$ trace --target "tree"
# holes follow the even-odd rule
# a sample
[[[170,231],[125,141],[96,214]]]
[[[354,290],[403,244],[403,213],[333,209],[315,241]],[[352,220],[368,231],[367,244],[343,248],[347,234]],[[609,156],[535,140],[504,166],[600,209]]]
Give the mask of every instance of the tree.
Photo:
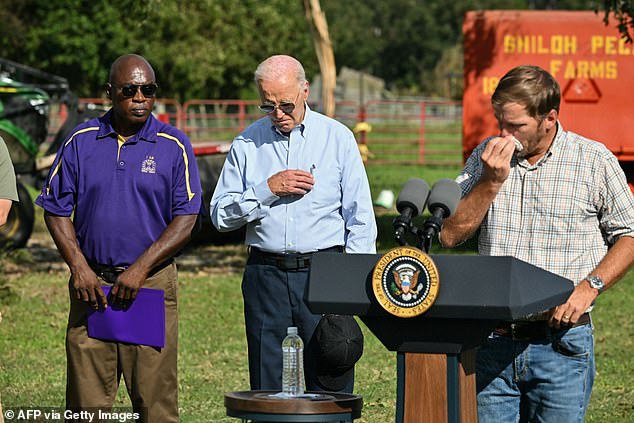
[[[456,0],[449,2],[414,0],[348,0],[344,2],[337,0],[321,0],[322,6],[328,18],[337,66],[345,66],[367,71],[384,79],[389,89],[403,94],[408,93],[420,95],[448,95],[446,78],[455,78],[463,72],[458,57],[461,53],[463,15],[468,10],[503,9],[544,9],[587,10],[592,8],[592,1],[584,0]],[[619,19],[621,31],[625,27],[632,29],[632,0],[601,0],[605,13],[613,13]],[[452,91],[451,95],[460,97],[460,93]]]
[[[243,98],[257,95],[253,81],[253,73],[258,63],[272,54],[290,54],[304,63],[309,74],[316,71],[317,63],[312,46],[308,25],[303,16],[302,2],[290,2],[283,0],[272,0],[265,2],[254,0],[189,1],[163,1],[146,23],[146,32],[153,31],[153,36],[144,44],[148,57],[162,72],[160,76],[161,86],[181,100],[193,98]]]
[[[610,14],[618,21],[618,29],[621,35],[626,41],[628,43],[632,43],[634,38],[634,2],[631,0],[602,0],[601,5],[604,12],[604,22],[607,26],[609,24]],[[598,14],[599,7],[594,9]]]
[[[328,18],[338,67],[344,65],[369,72],[384,79],[391,90],[402,93],[431,95],[437,93],[437,88],[445,81],[436,81],[434,72],[445,51],[461,44],[462,33],[461,29],[464,12],[472,8],[526,8],[524,0],[492,0],[476,2],[469,0],[457,0],[450,2],[433,2],[421,0],[349,0],[342,2],[335,0],[322,0],[322,5]]]
[[[127,0],[113,0],[106,2],[89,2],[81,0],[0,0],[0,38],[4,57],[69,79],[72,90],[82,97],[99,97],[109,72],[108,65],[121,54],[133,52],[144,55],[154,66],[160,87],[159,96],[174,97],[182,101],[192,98],[231,98],[256,96],[252,73],[260,61],[272,54],[291,54],[303,62],[309,75],[314,74],[317,64],[301,2],[244,0],[239,1],[227,0],[151,0],[143,2]]]
[[[130,0],[91,1],[75,0],[0,0],[0,42],[2,57],[68,78],[74,92],[83,98],[100,96],[108,75],[108,65],[120,54],[132,52],[145,55],[155,67],[162,97],[174,97],[181,101],[193,98],[256,98],[252,72],[260,61],[272,54],[289,54],[299,59],[305,66],[308,78],[312,79],[319,71],[317,56],[311,41],[310,28],[305,18],[303,0],[147,0],[142,2]],[[405,94],[447,96],[447,75],[460,75],[461,28],[464,11],[474,9],[508,9],[551,8],[602,11],[605,19],[616,18],[621,35],[631,42],[634,32],[632,0],[456,0],[449,2],[423,0],[321,0],[321,7],[326,16],[337,65],[367,71],[384,79],[389,89]]]
[[[321,100],[323,111],[326,115],[331,117],[335,115],[335,100],[334,93],[336,86],[336,70],[333,51],[326,19],[318,0],[304,0],[304,5],[306,17],[312,34],[314,47],[321,71],[322,81],[322,91]]]

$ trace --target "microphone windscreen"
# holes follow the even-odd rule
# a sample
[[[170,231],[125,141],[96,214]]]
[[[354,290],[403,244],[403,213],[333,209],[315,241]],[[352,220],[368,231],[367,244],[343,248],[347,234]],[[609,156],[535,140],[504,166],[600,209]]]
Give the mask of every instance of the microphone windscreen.
[[[433,214],[433,209],[441,207],[445,210],[445,218],[454,213],[461,196],[461,190],[457,182],[451,179],[441,179],[434,184],[429,197],[428,204],[428,208]]]
[[[408,180],[399,194],[396,203],[396,207],[400,214],[406,207],[411,207],[414,211],[413,217],[418,216],[424,209],[430,192],[429,185],[424,180],[417,178]]]

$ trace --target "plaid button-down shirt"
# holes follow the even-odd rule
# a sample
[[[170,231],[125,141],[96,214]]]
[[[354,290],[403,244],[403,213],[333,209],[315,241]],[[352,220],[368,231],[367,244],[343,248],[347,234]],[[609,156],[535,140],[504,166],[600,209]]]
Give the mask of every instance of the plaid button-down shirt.
[[[531,165],[524,159],[519,161],[513,156],[510,173],[489,209],[480,227],[479,242],[479,254],[493,256],[512,256],[566,278],[577,284],[593,270],[605,255],[609,246],[622,236],[634,237],[634,197],[627,184],[625,176],[615,156],[602,144],[563,130],[558,122],[558,131],[550,149],[535,165]],[[488,138],[474,150],[457,180],[461,187],[463,196],[469,192],[480,178],[483,168],[480,157],[487,143]]]

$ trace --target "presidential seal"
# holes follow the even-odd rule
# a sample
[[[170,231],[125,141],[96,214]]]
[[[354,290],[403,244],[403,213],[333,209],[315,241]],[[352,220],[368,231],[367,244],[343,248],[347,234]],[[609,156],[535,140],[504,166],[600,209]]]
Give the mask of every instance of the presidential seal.
[[[436,265],[428,255],[419,249],[407,246],[402,246],[391,250],[382,256],[375,267],[372,277],[372,284],[375,297],[381,306],[388,312],[396,316],[406,318],[418,316],[428,310],[437,298],[439,286],[439,275]]]

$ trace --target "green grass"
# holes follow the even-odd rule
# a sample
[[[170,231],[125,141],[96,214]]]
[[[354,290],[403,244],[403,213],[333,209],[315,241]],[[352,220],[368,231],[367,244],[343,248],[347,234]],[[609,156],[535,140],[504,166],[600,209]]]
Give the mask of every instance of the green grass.
[[[597,374],[590,405],[589,422],[634,422],[634,356],[632,352],[634,348],[634,318],[631,313],[631,305],[634,298],[634,269],[613,288],[605,292],[599,299],[593,315],[595,326],[595,348],[597,367]]]
[[[381,190],[392,190],[396,197],[405,183],[412,178],[419,178],[423,179],[431,186],[440,179],[445,178],[455,178],[461,170],[461,166],[452,166],[434,167],[418,165],[387,166],[383,165],[375,165],[370,163],[366,166],[366,170],[374,198],[378,197]]]
[[[248,389],[248,376],[240,284],[241,274],[237,271],[230,273],[180,272],[180,353],[179,360],[181,421],[186,422],[227,422],[222,398],[225,392]],[[0,306],[3,316],[0,326],[0,383],[3,407],[59,407],[63,405],[65,372],[64,335],[67,312],[66,272],[49,273],[29,273],[9,281],[15,296]],[[634,388],[631,383],[634,372],[634,360],[631,354],[634,336],[634,319],[629,311],[634,300],[634,272],[630,272],[623,281],[600,298],[594,314],[596,331],[597,378],[586,422],[634,422]],[[396,375],[395,353],[387,351],[361,322],[366,338],[365,352],[357,366],[356,389],[364,398],[363,422],[394,422]],[[122,387],[116,405],[130,406]]]
[[[398,121],[392,124],[382,123],[373,125],[373,129],[366,136],[366,141],[371,154],[368,164],[408,164],[423,163],[427,165],[444,165],[459,166],[462,162],[462,148],[461,125],[457,119],[446,119],[442,121],[432,120],[427,121],[422,138],[424,142],[424,151],[422,157],[419,152],[420,126],[418,120],[412,121]]]

